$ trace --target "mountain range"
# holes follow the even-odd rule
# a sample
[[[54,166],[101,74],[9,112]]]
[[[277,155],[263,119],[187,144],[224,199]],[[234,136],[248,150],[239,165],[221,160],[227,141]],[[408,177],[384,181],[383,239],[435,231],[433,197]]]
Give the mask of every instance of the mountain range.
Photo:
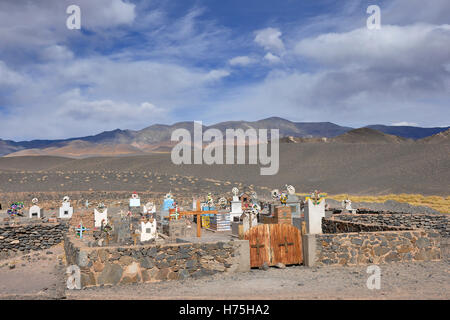
[[[159,152],[168,152],[175,143],[170,141],[172,132],[176,129],[183,128],[193,133],[193,122],[179,122],[172,125],[155,124],[141,130],[124,130],[118,129],[111,131],[106,131],[96,135],[74,138],[54,140],[37,140],[16,142],[9,140],[0,140],[0,156],[9,156],[52,155],[56,156],[75,157],[135,155]],[[370,125],[363,128],[356,128],[342,126],[329,122],[294,122],[276,117],[255,121],[232,121],[222,122],[209,126],[203,126],[203,131],[211,128],[220,129],[224,134],[226,129],[279,129],[280,137],[284,137],[281,141],[288,142],[369,143],[445,143],[449,142],[450,127],[440,127],[428,128],[405,126]]]

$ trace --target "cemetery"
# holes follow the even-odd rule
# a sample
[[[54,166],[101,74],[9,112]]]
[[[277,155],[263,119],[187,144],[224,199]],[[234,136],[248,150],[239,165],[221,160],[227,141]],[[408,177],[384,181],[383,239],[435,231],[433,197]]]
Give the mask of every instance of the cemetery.
[[[252,189],[242,193],[234,186],[229,194],[213,195],[209,193],[193,196],[191,202],[179,201],[176,194],[169,192],[159,198],[143,198],[134,191],[125,205],[108,207],[100,200],[95,207],[87,202],[84,207],[73,207],[70,197],[64,196],[58,209],[53,212],[40,208],[38,199],[34,197],[26,215],[24,202],[14,202],[4,214],[0,228],[0,259],[19,254],[42,250],[63,242],[66,265],[79,267],[82,288],[135,283],[147,283],[172,280],[194,279],[219,273],[247,272],[253,269],[266,270],[271,267],[283,268],[293,265],[302,265],[306,267],[340,266],[352,266],[398,262],[439,261],[448,255],[444,249],[450,236],[450,223],[448,215],[428,214],[412,214],[393,212],[377,212],[365,209],[353,209],[349,198],[342,200],[341,208],[330,208],[324,193],[315,190],[308,196],[299,196],[292,185],[285,185],[282,191],[274,188],[267,197],[259,197]]]

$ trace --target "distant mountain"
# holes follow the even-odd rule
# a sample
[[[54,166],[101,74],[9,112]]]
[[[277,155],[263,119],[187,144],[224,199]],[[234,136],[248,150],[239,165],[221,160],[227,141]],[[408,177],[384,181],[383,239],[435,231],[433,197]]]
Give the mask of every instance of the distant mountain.
[[[352,130],[333,138],[329,140],[329,142],[350,143],[364,143],[368,144],[375,143],[379,144],[394,143],[410,143],[414,142],[414,140],[401,137],[384,133],[380,131],[369,128],[366,127]]]
[[[105,156],[137,154],[152,152],[168,152],[173,144],[170,140],[172,132],[176,129],[183,128],[193,133],[193,122],[179,122],[172,125],[155,124],[141,130],[120,130],[106,131],[96,135],[66,139],[52,140],[37,140],[16,142],[9,140],[0,140],[0,156],[35,155],[48,155],[78,157],[86,157],[96,155]],[[279,129],[280,137],[293,137],[295,142],[332,142],[331,138],[343,136],[335,141],[345,142],[372,142],[377,141],[381,143],[392,142],[398,143],[403,141],[402,139],[379,135],[382,133],[412,139],[417,139],[427,137],[446,130],[450,127],[442,128],[401,127],[377,125],[369,126],[365,128],[377,130],[377,134],[371,131],[363,130],[353,132],[354,128],[342,126],[329,122],[294,122],[278,117],[273,117],[256,121],[230,121],[218,123],[210,126],[203,126],[203,131],[212,128],[219,129],[225,134],[226,129]],[[352,132],[345,137],[346,132]]]
[[[427,128],[408,126],[397,126],[375,125],[370,125],[365,128],[371,128],[382,132],[388,134],[399,136],[401,137],[415,139],[415,140],[424,138],[438,133],[449,129],[450,127],[439,127]]]
[[[438,144],[450,143],[450,129],[448,129],[448,130],[440,132],[434,135],[418,140],[419,143]]]

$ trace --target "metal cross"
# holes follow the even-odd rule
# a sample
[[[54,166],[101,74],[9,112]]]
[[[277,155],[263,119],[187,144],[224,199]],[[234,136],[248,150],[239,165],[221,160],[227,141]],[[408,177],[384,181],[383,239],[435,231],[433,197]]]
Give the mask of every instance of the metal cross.
[[[265,247],[266,246],[262,244],[262,246],[259,242],[259,238],[258,240],[257,238],[256,245],[253,245],[250,247],[258,249],[257,250],[257,255],[259,258],[260,254],[260,249]]]
[[[79,227],[75,229],[79,234],[80,238],[81,240],[83,236],[83,232],[90,230],[86,228],[85,228],[82,223],[81,221]]]
[[[290,245],[294,245],[294,243],[290,242],[292,243],[288,243],[287,241],[287,237],[285,235],[285,239],[284,243],[279,244],[280,248],[281,246],[285,246],[285,253],[288,253],[288,246]]]

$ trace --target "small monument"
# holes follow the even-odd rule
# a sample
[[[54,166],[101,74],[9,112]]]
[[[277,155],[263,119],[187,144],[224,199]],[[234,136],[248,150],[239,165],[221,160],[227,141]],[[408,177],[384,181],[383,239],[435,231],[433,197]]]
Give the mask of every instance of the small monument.
[[[246,210],[245,211],[240,217],[243,223],[243,231],[244,233],[251,228],[257,226],[258,224],[257,216],[259,212],[260,208],[258,205],[252,205],[252,207]]]
[[[33,206],[30,207],[29,212],[29,218],[42,218],[43,216],[43,209],[40,208],[37,204],[38,204],[38,200],[37,198],[33,198],[32,200]]]
[[[70,199],[67,195],[63,198],[62,205],[59,209],[59,218],[66,219],[68,219],[72,217],[73,213],[73,207],[71,207],[70,203]]]
[[[104,225],[108,224],[107,211],[107,209],[103,203],[99,203],[98,208],[94,209],[94,227],[96,228],[100,228]]]
[[[156,211],[156,207],[153,202],[148,202],[144,205],[143,209],[143,213],[146,214],[148,214],[153,216],[153,215]]]
[[[304,214],[306,222],[306,232],[309,234],[322,234],[322,218],[325,217],[325,198],[321,197],[319,192],[316,190],[310,197],[306,199],[305,207],[304,210]]]
[[[141,207],[140,198],[136,191],[135,190],[132,194],[130,199],[129,200],[129,212],[130,210],[132,214],[140,214]]]
[[[157,223],[155,219],[152,218],[147,221],[141,221],[141,225],[140,240],[141,242],[145,242],[157,238]]]
[[[351,200],[350,200],[347,195],[347,198],[342,201],[342,213],[356,213],[356,210],[354,209],[352,209],[352,204]]]
[[[175,208],[175,202],[173,198],[172,199],[172,195],[169,191],[169,193],[167,193],[163,202],[160,214],[160,218],[162,219],[169,216],[169,210]]]
[[[292,218],[300,218],[301,214],[300,202],[298,197],[295,193],[295,188],[291,185],[287,185],[286,187],[288,195],[287,196],[286,205],[290,207],[291,208]]]
[[[231,202],[231,208],[230,217],[231,221],[235,221],[235,216],[238,220],[240,218],[243,213],[242,208],[242,204],[238,196],[239,191],[238,188],[234,187],[233,187],[232,191],[233,195],[233,198]]]

